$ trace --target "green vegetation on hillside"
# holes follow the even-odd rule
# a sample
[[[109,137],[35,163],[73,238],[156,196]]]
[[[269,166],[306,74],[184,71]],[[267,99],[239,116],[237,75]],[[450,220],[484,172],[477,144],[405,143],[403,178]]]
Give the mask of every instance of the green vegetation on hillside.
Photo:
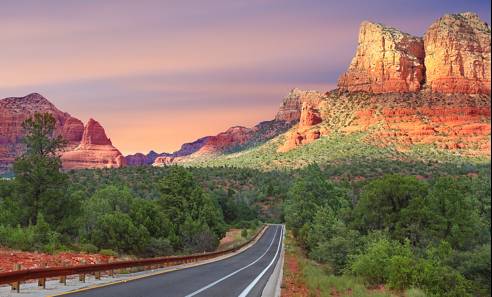
[[[366,182],[358,189],[341,184],[335,184],[325,179],[321,170],[316,166],[309,166],[304,175],[299,177],[290,188],[285,206],[285,219],[288,226],[311,257],[322,263],[327,263],[335,275],[353,275],[361,278],[370,286],[386,284],[392,289],[401,290],[414,287],[421,288],[430,296],[481,296],[490,295],[491,284],[490,279],[490,180],[489,176],[475,177],[440,177],[427,181],[419,180],[413,176],[389,175]]]
[[[325,170],[328,175],[351,180],[356,177],[375,177],[390,173],[401,173],[411,175],[418,175],[429,176],[445,174],[465,174],[479,171],[489,167],[490,159],[485,157],[464,157],[452,152],[436,148],[430,145],[417,145],[407,152],[402,152],[391,146],[382,147],[367,143],[365,139],[367,132],[348,134],[333,134],[328,137],[323,137],[312,143],[305,145],[281,154],[276,151],[279,144],[283,142],[282,136],[274,139],[265,144],[239,153],[222,155],[211,159],[207,158],[198,159],[182,165],[188,166],[209,167],[220,167],[225,166],[241,168],[258,168],[266,171],[277,170],[290,170],[303,168],[312,163],[316,163]]]

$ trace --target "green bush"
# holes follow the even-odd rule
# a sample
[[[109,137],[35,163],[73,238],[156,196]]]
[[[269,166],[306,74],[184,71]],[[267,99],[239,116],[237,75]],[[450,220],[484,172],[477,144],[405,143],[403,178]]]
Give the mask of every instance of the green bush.
[[[148,257],[154,257],[167,256],[172,254],[173,252],[173,248],[171,242],[166,238],[151,238],[144,250],[144,255]]]
[[[417,268],[417,286],[425,290],[429,296],[458,297],[462,297],[473,296],[470,292],[470,282],[463,277],[459,272],[434,260],[427,260],[423,259],[419,261]]]
[[[107,256],[111,256],[114,257],[118,255],[119,254],[111,249],[101,249],[99,252],[99,254]]]
[[[408,270],[410,270],[412,252],[408,242],[404,244],[384,238],[382,238],[369,244],[365,252],[355,256],[351,266],[351,270],[354,274],[363,278],[368,284],[372,285],[385,284],[391,280],[393,285],[398,288],[403,289],[404,285],[409,287],[412,282],[411,280],[414,276],[408,275]],[[392,273],[396,273],[405,278],[396,280],[396,276],[392,276]],[[397,264],[406,264],[407,266],[403,268],[396,267]],[[408,278],[410,281],[406,282]]]
[[[417,272],[415,268],[416,262],[414,258],[407,255],[396,255],[391,258],[389,264],[389,269],[388,283],[391,288],[401,290],[410,288],[416,284],[416,272]]]
[[[5,246],[15,249],[27,251],[31,251],[36,248],[35,235],[34,228],[30,227],[28,228],[14,227],[4,226],[0,225],[0,245]]]
[[[81,243],[79,247],[80,251],[93,254],[93,253],[97,253],[99,249],[94,245],[90,243],[83,243],[82,245]]]

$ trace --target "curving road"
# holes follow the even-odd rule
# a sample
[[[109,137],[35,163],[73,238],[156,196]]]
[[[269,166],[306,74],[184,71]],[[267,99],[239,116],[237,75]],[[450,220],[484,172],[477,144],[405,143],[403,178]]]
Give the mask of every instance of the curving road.
[[[234,256],[215,262],[157,275],[131,281],[73,293],[65,294],[63,296],[82,297],[92,296],[103,297],[220,297],[260,297],[265,286],[279,258],[282,247],[283,225],[271,225],[266,230],[261,238],[250,248]]]

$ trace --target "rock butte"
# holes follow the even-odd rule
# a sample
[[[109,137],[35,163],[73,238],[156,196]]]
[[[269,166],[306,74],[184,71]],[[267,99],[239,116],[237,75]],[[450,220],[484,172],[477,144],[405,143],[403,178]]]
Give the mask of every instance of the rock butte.
[[[416,92],[424,88],[428,88],[435,92],[447,93],[490,94],[491,74],[490,27],[475,14],[467,13],[445,15],[430,26],[422,39],[383,25],[367,22],[361,24],[357,51],[347,71],[338,79],[339,90],[353,92],[386,93],[395,92]]]
[[[0,173],[8,171],[15,158],[25,150],[25,146],[22,142],[23,133],[22,122],[33,115],[36,112],[47,112],[52,114],[56,118],[55,135],[62,135],[68,142],[66,154],[75,149],[83,142],[88,143],[92,142],[103,143],[109,148],[114,149],[111,144],[106,141],[105,136],[101,137],[100,129],[104,134],[104,130],[98,123],[97,126],[90,124],[91,133],[86,133],[83,123],[78,119],[73,117],[69,114],[61,111],[45,98],[36,92],[23,97],[11,97],[0,100]],[[86,156],[85,168],[98,168],[100,163],[107,162],[101,158],[102,154],[90,154]],[[71,160],[65,159],[68,161],[63,164],[65,169],[72,169]],[[108,163],[119,165],[124,164],[124,161],[114,161],[112,160]],[[114,156],[114,159],[121,160],[122,154]]]
[[[479,93],[490,94],[491,90],[491,52],[490,48],[491,40],[491,34],[490,27],[475,14],[469,13],[454,14],[446,15],[433,23],[424,35],[426,77],[427,83],[431,89],[438,92],[451,93]]]
[[[61,157],[64,170],[65,169],[103,168],[122,167],[126,165],[126,161],[120,151],[113,146],[110,140],[106,135],[104,129],[97,121],[90,119],[84,128],[84,132],[80,144],[74,149],[63,153]]]
[[[403,151],[415,144],[433,144],[440,148],[452,150],[465,149],[465,154],[476,155],[490,155],[490,27],[474,13],[462,13],[444,16],[432,24],[422,39],[383,25],[366,22],[361,23],[357,52],[346,72],[340,78],[338,84],[340,93],[334,91],[324,94],[311,92],[310,104],[303,102],[300,89],[291,93],[284,102],[285,114],[301,121],[286,136],[285,142],[277,148],[279,152],[285,152],[313,141],[324,135],[328,135],[333,127],[328,123],[335,113],[343,113],[349,119],[338,132],[349,133],[374,129],[378,124],[383,126],[369,137],[378,145],[396,144]],[[358,98],[357,91],[371,95],[360,104],[355,102]],[[410,101],[402,103],[397,94],[412,94],[404,97]],[[343,106],[337,106],[345,100],[350,101]],[[438,93],[445,93],[455,96],[447,97]],[[474,97],[478,93],[486,96]]]

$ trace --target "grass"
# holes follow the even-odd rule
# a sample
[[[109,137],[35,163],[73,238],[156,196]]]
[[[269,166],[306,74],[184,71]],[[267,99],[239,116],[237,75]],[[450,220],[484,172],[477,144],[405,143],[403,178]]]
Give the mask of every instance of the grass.
[[[325,264],[319,264],[309,259],[303,254],[302,250],[297,244],[294,238],[289,234],[286,241],[286,252],[297,259],[300,268],[299,271],[300,275],[299,278],[309,290],[309,296],[318,297],[348,296],[355,297],[424,297],[427,295],[419,289],[410,289],[403,292],[396,292],[388,290],[383,287],[379,288],[367,288],[361,279],[348,275],[335,275],[329,272],[330,270],[329,266]],[[293,273],[287,268],[286,273]]]

